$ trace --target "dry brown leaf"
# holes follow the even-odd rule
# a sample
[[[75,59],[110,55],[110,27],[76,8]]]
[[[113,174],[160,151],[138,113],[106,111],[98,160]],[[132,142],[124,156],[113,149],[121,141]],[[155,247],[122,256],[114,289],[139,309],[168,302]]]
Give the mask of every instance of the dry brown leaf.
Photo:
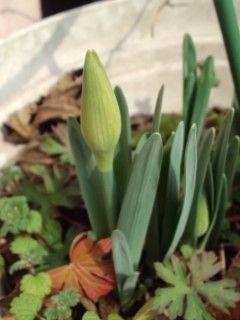
[[[42,152],[37,148],[28,148],[22,152],[17,158],[21,165],[28,167],[34,164],[38,164],[51,165],[55,163],[57,161],[52,157],[47,155],[46,153]]]
[[[34,125],[37,126],[43,123],[52,119],[56,119],[67,120],[69,116],[79,116],[80,114],[80,106],[79,102],[75,99],[71,97],[65,95],[61,95],[57,97],[54,97],[56,96],[50,97],[44,101],[43,105],[39,108],[37,113],[34,119]]]
[[[77,71],[65,74],[52,88],[51,91],[51,95],[59,94],[59,92],[63,93],[64,92],[70,96],[74,97],[78,97],[79,96],[81,91],[82,77],[82,70],[77,70]]]
[[[69,116],[79,116],[80,112],[80,104],[79,99],[81,91],[82,76],[81,78],[82,70],[69,73],[59,80],[56,85],[52,87],[47,95],[36,102],[28,105],[17,112],[10,116],[5,126],[5,139],[12,143],[26,143],[40,137],[43,131],[48,130],[52,124],[56,125],[60,121],[66,121]],[[41,125],[45,123],[49,124],[46,128]]]
[[[35,127],[31,122],[33,116],[37,109],[37,105],[33,103],[28,105],[18,112],[10,116],[8,120],[7,126],[12,130],[12,135],[10,132],[10,140],[16,143],[23,143],[35,137],[37,133],[37,129]]]

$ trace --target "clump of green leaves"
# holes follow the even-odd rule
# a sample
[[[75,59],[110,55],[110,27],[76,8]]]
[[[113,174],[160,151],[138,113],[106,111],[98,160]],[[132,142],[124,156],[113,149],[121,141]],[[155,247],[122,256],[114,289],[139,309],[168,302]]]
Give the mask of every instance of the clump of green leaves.
[[[230,109],[223,122],[215,140],[215,129],[202,130],[212,88],[216,82],[213,58],[209,56],[203,63],[202,68],[198,67],[195,46],[190,36],[186,34],[183,45],[183,88],[184,92],[183,105],[183,119],[164,146],[159,133],[164,87],[159,90],[151,131],[143,134],[138,143],[134,154],[131,154],[131,133],[127,102],[121,89],[115,88],[115,97],[103,66],[94,51],[87,51],[83,74],[83,116],[79,125],[76,119],[70,119],[68,123],[70,141],[82,196],[85,202],[94,237],[98,239],[107,236],[112,236],[112,246],[114,266],[116,274],[118,291],[122,307],[126,308],[131,303],[138,277],[138,266],[145,243],[146,252],[150,262],[157,261],[171,256],[181,243],[187,245],[192,249],[204,250],[208,242],[218,239],[230,198],[230,192],[236,168],[239,148],[239,137],[231,135],[234,111]]]
[[[40,146],[40,149],[43,151],[47,154],[53,156],[58,156],[59,158],[59,163],[62,165],[73,165],[74,163],[73,158],[70,147],[69,142],[66,136],[65,135],[61,138],[63,139],[65,143],[58,142],[54,137],[47,133],[45,133],[42,138]],[[65,133],[67,132],[62,132]]]
[[[12,300],[10,312],[15,316],[16,320],[34,320],[41,308],[44,300],[44,297],[50,293],[51,283],[50,278],[47,273],[40,273],[34,276],[32,275],[25,275],[22,279],[20,285],[21,294],[17,297]]]
[[[217,261],[216,255],[212,252],[205,252],[199,255],[194,253],[188,261],[180,260],[177,256],[173,255],[171,259],[167,260],[162,263],[155,263],[156,275],[169,286],[165,288],[160,288],[156,290],[155,295],[137,314],[133,319],[141,318],[141,315],[148,314],[152,316],[143,318],[151,320],[155,311],[155,315],[167,312],[169,318],[173,320],[181,316],[185,320],[213,320],[214,317],[207,308],[205,300],[213,306],[227,313],[228,308],[234,307],[236,302],[240,299],[240,294],[235,291],[236,281],[232,279],[211,280],[221,269],[221,263]]]
[[[35,210],[31,210],[28,205],[26,197],[22,196],[16,196],[12,197],[4,197],[0,199],[0,220],[3,222],[0,228],[0,237],[4,237],[9,233],[13,234],[17,234],[21,232],[36,233],[40,233],[42,229],[42,218],[39,212]]]
[[[26,236],[27,237],[20,236],[16,238],[15,238],[11,244],[10,247],[10,251],[14,254],[19,256],[19,260],[18,260],[12,264],[9,270],[10,274],[20,270],[25,269],[32,271],[34,270],[34,267],[38,266],[44,263],[44,259],[48,256],[48,251],[36,240]]]
[[[79,297],[77,293],[74,289],[65,289],[67,290],[60,291],[58,294],[51,297],[51,306],[47,308],[44,312],[44,317],[48,320],[62,320],[71,319],[72,314],[72,310],[71,308],[75,306],[79,303]]]

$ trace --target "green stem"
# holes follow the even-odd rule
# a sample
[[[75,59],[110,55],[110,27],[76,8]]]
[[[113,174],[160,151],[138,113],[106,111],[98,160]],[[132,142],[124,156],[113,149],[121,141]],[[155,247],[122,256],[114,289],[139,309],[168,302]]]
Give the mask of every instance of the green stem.
[[[238,104],[240,104],[240,45],[240,36],[238,22],[234,7],[233,0],[214,0],[214,2],[219,21],[223,36],[228,57],[230,66],[235,88],[236,93],[238,101]]]
[[[103,196],[103,200],[106,211],[106,219],[108,223],[108,226],[109,236],[112,232],[116,227],[117,222],[116,211],[116,203],[115,198],[116,200],[115,191],[115,187],[114,180],[113,171],[103,172],[99,171],[100,181],[100,186],[99,186],[102,190],[101,192]]]

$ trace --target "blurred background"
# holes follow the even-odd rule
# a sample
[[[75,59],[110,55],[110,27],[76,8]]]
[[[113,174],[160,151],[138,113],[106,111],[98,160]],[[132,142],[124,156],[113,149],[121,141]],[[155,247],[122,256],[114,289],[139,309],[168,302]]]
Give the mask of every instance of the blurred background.
[[[0,38],[4,38],[9,35],[38,21],[44,17],[47,17],[60,12],[74,8],[93,2],[98,1],[96,0],[0,0]],[[105,0],[97,0],[99,1],[103,1]]]
[[[14,111],[46,94],[51,86],[68,71],[81,69],[87,48],[94,48],[98,53],[106,67],[109,77],[114,85],[121,85],[128,99],[131,114],[144,113],[149,113],[153,111],[158,90],[161,84],[165,83],[164,112],[177,112],[181,110],[182,82],[182,40],[185,33],[190,33],[196,44],[198,54],[197,58],[200,63],[209,55],[214,56],[217,76],[220,85],[212,91],[210,105],[226,107],[232,103],[232,94],[233,90],[231,77],[220,30],[212,0],[101,0],[97,1],[89,0],[0,0],[0,108],[5,111],[0,114],[0,122]],[[234,0],[237,10],[240,23],[240,0]]]

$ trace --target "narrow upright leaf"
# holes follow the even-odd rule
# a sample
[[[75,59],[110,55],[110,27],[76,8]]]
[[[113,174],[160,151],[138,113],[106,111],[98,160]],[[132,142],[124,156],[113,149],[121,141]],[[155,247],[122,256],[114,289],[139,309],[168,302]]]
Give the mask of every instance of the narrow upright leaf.
[[[202,130],[205,114],[208,106],[210,95],[211,89],[213,84],[214,76],[214,64],[213,59],[212,57],[208,57],[205,61],[203,66],[203,70],[197,84],[197,89],[196,96],[193,108],[191,123],[192,124],[196,123],[197,127],[197,139],[199,140]]]
[[[228,150],[226,163],[225,170],[227,180],[227,184],[228,194],[230,197],[232,185],[236,171],[239,157],[240,141],[240,140],[239,136],[235,136],[229,145]]]
[[[85,202],[88,214],[90,220],[91,226],[97,238],[102,238],[102,237],[110,235],[111,231],[111,228],[108,224],[107,216],[108,216],[107,212],[108,208],[104,202],[104,198],[102,194],[101,182],[100,181],[99,172],[97,171],[95,161],[90,151],[84,141],[81,134],[79,124],[76,119],[70,117],[68,124],[69,136],[72,150],[74,157],[76,167],[77,175],[82,195]]]
[[[188,34],[184,35],[183,47],[183,101],[183,115],[185,127],[185,134],[187,135],[189,128],[192,115],[194,101],[196,88],[197,76],[197,63],[196,52],[194,44],[190,35]]]
[[[162,143],[160,134],[154,132],[150,137],[140,151],[133,163],[131,174],[121,209],[117,228],[123,232],[128,242],[134,265],[137,266],[140,258],[150,219],[158,186],[162,156]]]
[[[170,157],[171,148],[173,140],[175,134],[174,131],[168,140],[163,147],[163,154],[159,184],[157,192],[153,209],[152,216],[150,222],[146,244],[147,258],[150,264],[162,258],[161,239],[161,235],[163,231],[163,225],[162,223],[164,215],[164,210],[163,206],[166,193],[166,189]]]
[[[191,212],[189,218],[185,233],[184,239],[193,245],[197,244],[196,243],[196,236],[195,232],[197,213],[197,209],[199,198],[203,191],[203,187],[206,176],[211,153],[214,140],[215,132],[214,128],[210,128],[206,133],[202,141],[201,140],[198,156],[197,171],[195,188],[194,197],[192,204]]]
[[[155,108],[155,111],[153,117],[153,122],[152,133],[157,132],[159,132],[160,127],[161,115],[162,103],[164,90],[164,86],[162,85],[158,94],[157,100]]]
[[[116,182],[118,199],[121,204],[129,176],[129,174],[131,163],[131,126],[127,102],[123,92],[120,87],[116,87],[114,91],[116,96],[120,111],[121,117],[121,128],[122,126],[120,137],[116,149],[114,161],[114,171]]]
[[[222,174],[224,173],[227,155],[228,146],[231,130],[234,113],[234,109],[230,109],[225,117],[224,121],[221,126],[220,130],[217,137],[216,144],[214,151],[213,158],[213,165],[214,185],[216,186],[215,190],[215,194],[218,194],[219,190],[220,181],[222,178]]]
[[[217,219],[218,214],[220,209],[221,209],[220,205],[222,204],[221,201],[223,200],[224,204],[225,203],[225,199],[223,199],[222,198],[225,193],[224,186],[226,178],[224,174],[223,174],[221,178],[220,183],[217,190],[218,190],[218,194],[216,194],[214,205],[214,209],[210,218],[210,224],[207,232],[204,236],[199,245],[199,249],[202,250],[204,250],[206,245],[209,240],[210,237],[214,230]],[[223,208],[224,210],[225,213],[225,208]]]
[[[164,212],[164,216],[162,222],[161,247],[165,253],[170,244],[175,229],[178,221],[178,212],[177,212],[179,196],[180,187],[181,171],[181,166],[183,154],[184,144],[184,125],[181,121],[177,128],[173,141],[170,154],[166,192],[164,202],[162,205],[165,205]]]
[[[136,285],[139,273],[135,272],[131,255],[128,243],[123,233],[119,230],[114,230],[112,234],[112,248],[114,267],[116,275],[118,291],[122,306],[123,306],[129,303],[133,295]]]
[[[194,195],[195,184],[196,182],[197,160],[197,146],[196,131],[196,127],[197,126],[193,125],[190,131],[186,149],[184,165],[185,171],[185,189],[183,205],[182,209],[180,213],[178,223],[171,243],[166,254],[166,258],[173,254],[185,230],[186,225],[188,220]]]
[[[221,193],[219,206],[217,211],[216,212],[216,217],[213,221],[213,226],[212,231],[210,235],[211,240],[213,243],[216,242],[220,234],[223,223],[227,210],[228,194],[227,183],[227,179],[225,174],[223,174],[222,192]]]

